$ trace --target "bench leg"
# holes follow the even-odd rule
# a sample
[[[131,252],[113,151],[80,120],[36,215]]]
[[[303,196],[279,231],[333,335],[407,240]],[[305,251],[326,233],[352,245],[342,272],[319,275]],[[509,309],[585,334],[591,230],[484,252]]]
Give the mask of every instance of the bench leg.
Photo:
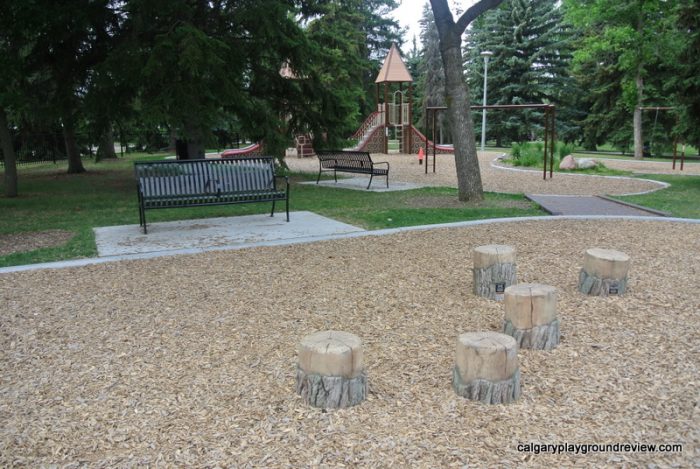
[[[318,175],[316,184],[319,184],[321,174],[321,170],[319,170],[319,174]]]
[[[289,197],[287,197],[286,202],[286,221],[289,222]]]
[[[147,234],[147,227],[146,222],[145,209],[141,203],[139,205],[139,222],[144,234]]]
[[[272,204],[272,208],[271,212],[270,217],[274,217],[275,206],[275,202],[273,199]]]
[[[389,188],[388,174],[387,172],[386,179],[386,187]]]
[[[334,178],[336,184],[337,182],[337,172],[334,168]]]
[[[368,191],[369,189],[370,188],[373,177],[373,174],[370,174],[370,178],[369,183],[367,187]]]

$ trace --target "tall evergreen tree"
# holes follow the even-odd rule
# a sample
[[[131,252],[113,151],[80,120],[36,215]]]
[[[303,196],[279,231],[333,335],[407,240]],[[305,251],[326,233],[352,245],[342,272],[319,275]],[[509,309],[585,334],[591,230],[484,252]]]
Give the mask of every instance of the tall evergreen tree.
[[[484,50],[495,53],[489,61],[488,88],[488,104],[554,104],[561,108],[566,107],[568,96],[572,95],[573,81],[567,72],[571,57],[571,31],[562,20],[562,13],[555,0],[508,0],[497,9],[488,12],[478,19],[466,35],[466,59],[473,100],[481,104],[483,84],[483,59],[480,55]],[[542,126],[542,112],[534,110],[502,111],[489,113],[489,134],[497,137],[499,144],[532,139],[540,134]],[[559,112],[559,120],[567,114]]]
[[[445,106],[445,78],[442,60],[440,54],[438,33],[431,6],[427,3],[423,6],[422,16],[419,22],[421,33],[422,51],[418,69],[417,89],[420,97],[416,111],[416,124],[421,128],[425,127],[426,108],[433,106]],[[438,124],[441,129],[444,122],[444,113],[438,113]]]

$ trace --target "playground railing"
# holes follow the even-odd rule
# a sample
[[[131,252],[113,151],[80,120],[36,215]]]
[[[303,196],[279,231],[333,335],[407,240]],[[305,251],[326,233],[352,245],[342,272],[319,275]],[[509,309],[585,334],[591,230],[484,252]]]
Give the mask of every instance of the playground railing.
[[[383,124],[383,113],[376,111],[367,117],[363,123],[358,129],[350,138],[358,141],[362,141],[370,131],[379,125]]]

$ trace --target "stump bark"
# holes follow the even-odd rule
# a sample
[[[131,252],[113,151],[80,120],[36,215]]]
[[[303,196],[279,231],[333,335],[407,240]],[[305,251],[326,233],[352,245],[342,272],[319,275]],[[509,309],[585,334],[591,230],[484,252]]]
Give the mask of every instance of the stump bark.
[[[296,378],[296,390],[308,405],[320,408],[344,408],[359,404],[366,398],[367,390],[367,378],[363,365],[363,356],[362,343],[359,337],[350,333],[339,331],[323,331],[304,337],[299,345],[299,354]]]
[[[507,245],[486,245],[474,248],[473,253],[473,293],[476,295],[499,301],[504,300],[504,292],[507,287],[516,283],[517,279],[515,256],[515,248]]]
[[[586,251],[584,260],[584,264],[579,275],[578,288],[580,292],[589,295],[597,296],[620,295],[626,291],[627,283],[627,277],[629,268],[630,260],[629,256],[619,251],[609,249],[591,248]]]
[[[512,337],[496,332],[472,332],[462,334],[458,337],[455,364],[452,383],[454,391],[460,396],[490,404],[508,403],[517,400],[521,394],[520,377],[517,354],[517,344]]]
[[[540,350],[548,350],[556,347],[559,343],[560,338],[559,321],[557,317],[556,300],[556,288],[547,285],[535,284],[519,284],[507,288],[505,292],[505,315],[503,329],[504,333],[514,338],[519,347]]]

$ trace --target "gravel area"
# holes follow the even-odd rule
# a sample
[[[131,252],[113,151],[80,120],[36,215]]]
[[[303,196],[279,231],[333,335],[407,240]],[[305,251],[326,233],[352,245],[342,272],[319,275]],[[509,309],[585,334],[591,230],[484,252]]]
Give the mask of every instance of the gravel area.
[[[700,225],[646,221],[578,221],[556,219],[402,233],[394,235],[232,251],[0,275],[0,467],[129,467],[137,465],[219,467],[398,467],[605,467],[689,467],[698,462],[700,335],[698,326],[700,271]],[[471,249],[491,242],[516,246],[519,281],[556,285],[562,334],[561,345],[552,351],[519,351],[524,396],[515,404],[490,406],[456,397],[450,384],[456,338],[462,331],[499,330],[503,315],[502,305],[471,295]],[[296,346],[303,336],[324,329],[346,330],[363,338],[371,394],[359,407],[326,413],[306,406],[294,392]],[[592,246],[615,248],[632,256],[628,293],[621,297],[584,297],[575,290],[584,250]],[[618,443],[683,444],[683,453],[642,453],[534,454],[517,451],[519,443],[613,444]]]
[[[571,175],[556,173],[552,179],[543,180],[541,171],[515,170],[490,165],[500,153],[494,152],[479,153],[479,159],[483,186],[486,191],[512,193],[575,195],[619,195],[656,190],[664,186],[652,182],[628,178],[615,178],[586,175]],[[457,182],[453,154],[437,155],[436,173],[424,174],[424,166],[419,165],[416,155],[394,154],[379,154],[371,156],[374,161],[388,161],[390,165],[390,181],[411,182],[436,186],[444,186],[457,187]],[[287,158],[286,162],[292,170],[318,173],[318,160],[314,158]],[[432,156],[429,169],[432,172]]]

